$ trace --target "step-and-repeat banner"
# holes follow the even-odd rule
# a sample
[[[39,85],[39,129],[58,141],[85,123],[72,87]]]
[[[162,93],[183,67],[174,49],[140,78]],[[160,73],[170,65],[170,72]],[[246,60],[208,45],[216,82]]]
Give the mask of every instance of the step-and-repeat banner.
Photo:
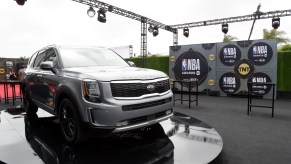
[[[169,77],[173,80],[185,80],[198,82],[199,87],[198,88],[200,92],[206,89],[213,91],[220,91],[220,95],[227,95],[238,94],[242,95],[247,94],[247,82],[265,83],[266,82],[277,83],[277,44],[276,40],[254,40],[252,41],[242,41],[223,43],[197,44],[189,45],[170,46]],[[253,93],[257,95],[262,96],[265,98],[271,98],[272,96],[271,86],[265,85],[255,85],[253,88]],[[190,89],[194,91],[196,85],[191,85]],[[178,84],[177,89],[181,88]],[[184,86],[186,89],[188,86]]]

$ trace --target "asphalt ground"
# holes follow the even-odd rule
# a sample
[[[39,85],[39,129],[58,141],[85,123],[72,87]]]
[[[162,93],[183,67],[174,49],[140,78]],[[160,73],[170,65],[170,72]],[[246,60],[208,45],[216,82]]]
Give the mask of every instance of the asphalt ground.
[[[189,110],[187,103],[182,104],[177,100],[175,106],[174,110],[194,117],[210,125],[218,131],[223,140],[223,148],[220,160],[216,163],[231,164],[257,164],[261,163],[268,164],[291,164],[291,99],[275,99],[274,118],[271,117],[271,108],[252,108],[251,114],[247,116],[247,98],[229,97],[199,96],[199,103],[196,107],[194,102]],[[270,106],[272,101],[267,99],[255,99],[253,104],[264,105]]]
[[[247,98],[225,97],[199,96],[199,102],[197,107],[194,102],[189,110],[188,103],[181,104],[177,100],[175,104],[174,110],[194,117],[208,124],[216,129],[223,139],[223,148],[219,157],[213,163],[234,164],[255,164],[260,163],[269,164],[289,164],[291,160],[291,99],[277,99],[275,102],[275,110],[274,118],[271,117],[271,109],[265,108],[253,108],[251,114],[247,116]],[[24,128],[23,119],[16,119],[24,116],[25,113],[19,114],[9,114],[4,110],[11,107],[12,103],[8,104],[0,103],[0,110],[2,114],[1,118],[0,141],[0,148],[6,153],[1,155],[0,162],[4,161],[7,163],[42,163],[29,146],[25,139],[25,134],[19,133],[19,128]],[[271,100],[263,99],[256,99],[254,103],[261,105],[271,105]],[[11,140],[18,141],[9,144]],[[17,104],[21,104],[18,99]]]

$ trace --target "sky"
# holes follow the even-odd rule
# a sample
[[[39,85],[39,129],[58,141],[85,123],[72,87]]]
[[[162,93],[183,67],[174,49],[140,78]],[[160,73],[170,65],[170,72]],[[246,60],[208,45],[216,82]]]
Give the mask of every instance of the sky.
[[[71,45],[90,45],[109,47],[113,47],[133,45],[133,52],[140,55],[141,35],[141,23],[137,21],[108,12],[107,13],[107,23],[101,23],[97,20],[97,16],[90,18],[87,14],[88,6],[69,0],[27,0],[24,6],[20,6],[13,0],[0,0],[0,57],[4,57],[17,58],[22,56],[29,57],[36,51],[48,45],[54,44]],[[145,0],[103,0],[107,3],[144,16],[168,25],[171,25],[223,18],[239,16],[251,14],[256,11],[258,4],[261,3],[261,7],[260,11],[264,12],[291,9],[290,1],[284,0],[199,0]],[[179,31],[178,45],[221,42],[224,34],[221,31],[221,25],[209,26],[190,28],[190,36],[187,38],[183,36],[182,28]],[[169,54],[169,46],[173,45],[173,34],[164,30],[159,30],[159,35],[154,37],[148,32],[147,43],[148,52],[155,54],[160,53],[165,54]],[[236,37],[240,40],[247,40],[252,26],[252,20],[246,22],[230,23],[228,34]],[[251,39],[262,39],[263,35],[263,29],[272,29],[271,23],[271,19],[264,19],[256,22]],[[281,17],[281,24],[278,30],[282,30],[287,33],[287,37],[291,38],[291,16],[287,17]]]

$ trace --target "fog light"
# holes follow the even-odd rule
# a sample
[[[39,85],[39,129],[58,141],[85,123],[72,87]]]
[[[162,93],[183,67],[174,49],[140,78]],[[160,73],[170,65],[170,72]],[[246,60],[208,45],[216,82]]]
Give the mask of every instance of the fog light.
[[[120,126],[125,126],[129,124],[129,122],[127,121],[123,121],[119,122],[115,125]]]
[[[166,115],[168,115],[172,113],[172,110],[168,110],[167,112],[166,110]]]

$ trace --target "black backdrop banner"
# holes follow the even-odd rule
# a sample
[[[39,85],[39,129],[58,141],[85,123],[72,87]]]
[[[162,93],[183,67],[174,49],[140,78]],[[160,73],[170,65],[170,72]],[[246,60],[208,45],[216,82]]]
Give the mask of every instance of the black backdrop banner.
[[[169,75],[172,80],[177,80],[198,81],[199,86],[198,90],[202,91],[206,89],[211,90],[220,91],[221,95],[238,94],[246,94],[248,90],[247,85],[247,81],[255,81],[259,82],[264,81],[277,84],[277,44],[276,40],[250,40],[248,41],[240,41],[224,43],[211,43],[187,45],[171,46],[170,48]],[[253,88],[253,94],[259,95],[265,98],[271,98],[270,87],[259,87],[259,85]],[[193,89],[193,84],[192,86],[188,89]]]

